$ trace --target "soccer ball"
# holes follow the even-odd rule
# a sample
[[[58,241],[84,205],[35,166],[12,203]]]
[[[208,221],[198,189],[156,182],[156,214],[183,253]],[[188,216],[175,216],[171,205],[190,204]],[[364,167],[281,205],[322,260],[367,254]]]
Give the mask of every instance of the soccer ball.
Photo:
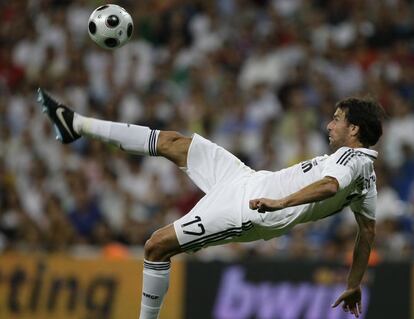
[[[117,5],[111,4],[107,4],[99,7],[93,11],[89,18],[88,25],[88,32],[91,39],[101,47],[110,50],[118,48],[124,45],[131,38],[133,30],[133,21],[129,13],[123,8]]]

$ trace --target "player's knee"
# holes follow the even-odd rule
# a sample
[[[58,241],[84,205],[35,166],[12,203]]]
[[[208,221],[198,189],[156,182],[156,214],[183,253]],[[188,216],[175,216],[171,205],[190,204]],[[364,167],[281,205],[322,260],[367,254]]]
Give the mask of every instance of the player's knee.
[[[144,248],[145,257],[147,260],[154,261],[164,261],[168,259],[170,254],[170,249],[169,251],[168,243],[165,237],[159,229],[158,231],[154,232],[150,238],[146,241]]]
[[[188,151],[192,138],[186,137],[177,132],[173,131],[161,131],[158,139],[157,146],[157,151],[158,155],[163,156],[169,159],[179,166],[182,167],[186,166],[187,156]]]
[[[165,153],[167,153],[174,145],[175,144],[185,137],[179,133],[175,131],[161,131],[159,137],[157,146],[158,152]]]

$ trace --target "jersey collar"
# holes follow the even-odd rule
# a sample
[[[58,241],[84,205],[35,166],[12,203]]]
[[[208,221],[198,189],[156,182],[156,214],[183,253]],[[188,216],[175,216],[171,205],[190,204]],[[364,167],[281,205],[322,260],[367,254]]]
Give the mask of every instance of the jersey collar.
[[[377,151],[365,148],[355,148],[355,150],[360,152],[368,156],[372,159],[377,159],[378,155],[378,152]]]

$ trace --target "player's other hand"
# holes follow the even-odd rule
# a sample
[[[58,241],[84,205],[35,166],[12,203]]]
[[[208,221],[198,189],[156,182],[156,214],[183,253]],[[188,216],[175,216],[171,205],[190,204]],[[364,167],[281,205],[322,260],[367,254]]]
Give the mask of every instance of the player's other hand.
[[[343,302],[342,307],[345,312],[349,312],[353,314],[357,319],[362,313],[361,295],[361,291],[360,287],[355,287],[357,288],[349,288],[342,293],[335,302],[332,306],[334,308],[336,307]]]
[[[280,200],[276,200],[264,198],[260,198],[258,199],[253,199],[249,201],[249,205],[250,209],[256,210],[260,213],[264,213],[268,211],[274,211],[279,210],[284,208],[283,206],[283,202]]]

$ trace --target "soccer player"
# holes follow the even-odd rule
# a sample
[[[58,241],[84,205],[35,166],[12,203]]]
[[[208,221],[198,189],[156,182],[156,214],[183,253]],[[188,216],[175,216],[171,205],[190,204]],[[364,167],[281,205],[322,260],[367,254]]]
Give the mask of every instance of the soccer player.
[[[184,170],[205,195],[188,214],[153,233],[146,243],[143,276],[143,286],[140,319],[157,318],[169,283],[170,258],[178,253],[194,251],[210,246],[233,242],[245,242],[276,237],[282,235],[297,224],[318,220],[342,211],[348,205],[354,213],[358,228],[358,232],[346,289],[331,306],[335,307],[342,303],[344,311],[353,313],[357,318],[362,313],[360,284],[367,265],[375,234],[376,180],[373,163],[377,156],[377,152],[368,148],[376,144],[382,134],[382,107],[369,99],[351,98],[338,101],[332,120],[327,126],[332,154],[317,157],[276,172],[254,170],[246,166],[236,157],[221,147],[196,134],[188,138],[176,132],[154,130],[144,126],[110,122],[82,116],[54,100],[43,89],[38,90],[38,101],[53,123],[59,140],[63,143],[70,143],[83,136],[94,138],[117,145],[122,150],[133,153],[167,158]]]

